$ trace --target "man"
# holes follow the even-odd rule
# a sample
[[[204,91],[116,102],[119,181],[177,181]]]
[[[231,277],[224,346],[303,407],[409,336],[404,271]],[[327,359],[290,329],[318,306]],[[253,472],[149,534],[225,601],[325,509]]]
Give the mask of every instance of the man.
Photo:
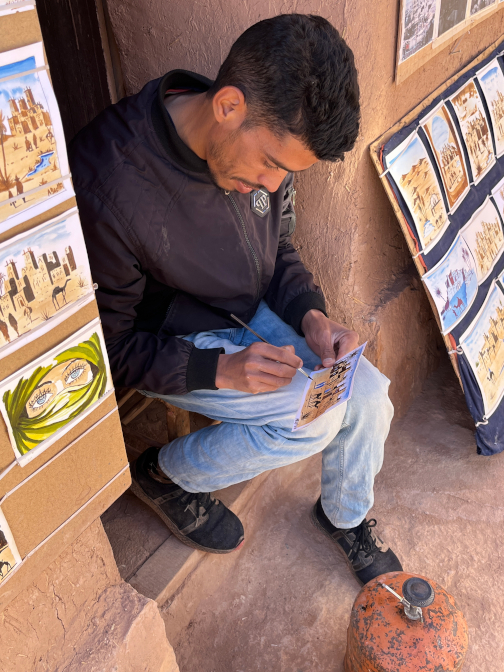
[[[373,532],[376,522],[364,519],[373,502],[373,480],[380,468],[393,410],[387,395],[389,381],[365,359],[359,363],[352,400],[294,433],[290,432],[306,379],[297,370],[326,368],[358,345],[358,335],[327,318],[322,292],[302,263],[290,240],[295,226],[293,173],[308,169],[319,160],[338,161],[353,147],[359,128],[359,93],[353,55],[337,31],[322,17],[291,14],[268,19],[251,27],[235,42],[214,83],[198,74],[176,69],[103,112],[75,140],[71,154],[72,171],[105,334],[115,385],[130,387],[223,422],[146,452],[132,465],[133,491],[157,512],[177,537],[194,548],[224,554],[240,547],[245,536],[240,520],[209,493],[322,451],[322,494],[312,512],[313,521],[344,553],[358,580],[363,583],[384,572],[402,569],[398,559]],[[273,345],[264,344],[229,318],[232,312]]]

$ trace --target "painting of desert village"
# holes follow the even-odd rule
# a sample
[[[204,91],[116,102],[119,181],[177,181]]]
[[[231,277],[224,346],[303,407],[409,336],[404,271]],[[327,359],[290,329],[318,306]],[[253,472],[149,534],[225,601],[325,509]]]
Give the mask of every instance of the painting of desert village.
[[[16,547],[12,540],[9,528],[2,513],[0,511],[0,585],[21,560]]]
[[[476,74],[479,81],[486,100],[492,122],[497,156],[501,156],[504,152],[504,76],[498,61],[494,60],[487,66]]]
[[[34,329],[38,331],[52,327],[51,320],[62,311],[66,312],[84,297],[93,291],[87,255],[78,216],[76,210],[65,219],[59,219],[35,228],[0,245],[0,349]]]
[[[454,211],[462,201],[469,190],[469,181],[463,152],[452,121],[445,105],[441,104],[437,109],[432,112],[426,120],[421,122],[433,151],[442,179],[450,210]]]
[[[475,85],[471,79],[466,85],[450,98],[456,115],[459,121],[463,138],[467,149],[474,182],[478,183],[495,163],[495,159],[489,125],[484,109],[483,104]]]
[[[413,134],[386,156],[386,163],[390,173],[404,198],[413,218],[422,250],[426,252],[433,248],[440,238],[449,223],[448,217],[442,196],[440,186],[424,145],[416,134]]]
[[[38,67],[41,60],[32,55],[19,61],[2,64],[6,59],[6,54],[0,54],[0,222],[10,219],[52,197],[68,189],[69,179],[61,179],[68,176],[68,167],[59,114],[53,92],[46,71],[26,73]],[[21,52],[26,53],[27,47],[10,53]],[[44,209],[39,209],[28,216],[34,216]],[[18,220],[26,219],[26,214]]]
[[[436,9],[436,0],[404,0],[403,18],[402,27],[402,38],[401,61],[403,61],[431,42],[434,34],[434,24]]]
[[[482,395],[486,417],[490,416],[496,409],[504,393],[504,295],[498,286],[494,284],[484,304],[473,322],[460,340],[460,344],[468,360],[478,382]]]
[[[458,236],[446,254],[436,266],[422,277],[436,306],[441,324],[441,331],[445,334],[458,324],[472,304],[477,294],[478,284],[475,264],[470,249],[462,237]]]
[[[504,236],[500,218],[496,208],[492,201],[487,199],[481,208],[477,210],[469,222],[461,229],[460,234],[464,239],[468,246],[475,262],[478,284],[482,283],[490,274],[504,249]]]

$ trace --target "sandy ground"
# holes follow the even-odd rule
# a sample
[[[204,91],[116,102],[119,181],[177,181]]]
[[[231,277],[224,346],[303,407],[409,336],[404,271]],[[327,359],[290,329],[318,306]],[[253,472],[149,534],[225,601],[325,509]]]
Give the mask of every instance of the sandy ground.
[[[346,632],[351,606],[359,590],[342,557],[333,550],[332,542],[313,528],[307,515],[319,492],[320,459],[316,457],[274,472],[242,515],[246,531],[246,543],[242,550],[229,556],[207,556],[170,602],[161,607],[169,639],[175,648],[181,672],[341,672],[346,643]],[[472,422],[451,369],[445,365],[428,382],[422,395],[416,400],[406,417],[394,425],[386,447],[385,463],[376,483],[376,501],[372,513],[378,520],[380,530],[397,553],[406,570],[433,578],[454,595],[469,624],[470,649],[464,668],[468,672],[499,672],[504,669],[504,597],[500,586],[503,569],[501,533],[504,510],[502,491],[504,480],[504,455],[481,457],[476,454]]]

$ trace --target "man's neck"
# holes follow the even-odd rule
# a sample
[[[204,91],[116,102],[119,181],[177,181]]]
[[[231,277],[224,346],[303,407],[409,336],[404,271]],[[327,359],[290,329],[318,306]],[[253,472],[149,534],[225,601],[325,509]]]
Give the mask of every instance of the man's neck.
[[[167,96],[164,101],[165,107],[169,113],[178,135],[187,146],[201,159],[207,160],[207,139],[213,116],[211,113],[211,103],[206,97],[206,93],[183,93],[185,94],[171,95]]]

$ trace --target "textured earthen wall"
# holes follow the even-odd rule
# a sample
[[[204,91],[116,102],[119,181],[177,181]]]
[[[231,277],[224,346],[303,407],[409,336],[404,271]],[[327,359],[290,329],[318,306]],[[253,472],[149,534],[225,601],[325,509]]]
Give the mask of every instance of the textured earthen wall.
[[[165,628],[156,603],[139,594],[128,584],[121,581],[109,542],[98,518],[47,569],[34,579],[32,586],[20,593],[0,615],[0,670],[13,672],[179,672],[174,653],[166,638]]]
[[[399,0],[323,0],[315,1],[245,0],[241,2],[152,0],[106,0],[121,58],[127,93],[136,92],[148,81],[174,68],[186,68],[213,77],[235,38],[252,23],[279,13],[294,12],[319,14],[330,20],[342,33],[355,53],[362,94],[362,132],[356,147],[341,165],[319,164],[296,179],[298,224],[295,240],[308,267],[314,272],[326,295],[331,316],[355,329],[370,342],[367,354],[392,380],[391,395],[399,414],[403,414],[425,378],[438,365],[441,343],[431,310],[410,260],[401,232],[370,160],[367,146],[438,86],[502,34],[504,27],[504,10],[467,33],[456,47],[450,46],[397,88],[394,83],[394,71]]]

